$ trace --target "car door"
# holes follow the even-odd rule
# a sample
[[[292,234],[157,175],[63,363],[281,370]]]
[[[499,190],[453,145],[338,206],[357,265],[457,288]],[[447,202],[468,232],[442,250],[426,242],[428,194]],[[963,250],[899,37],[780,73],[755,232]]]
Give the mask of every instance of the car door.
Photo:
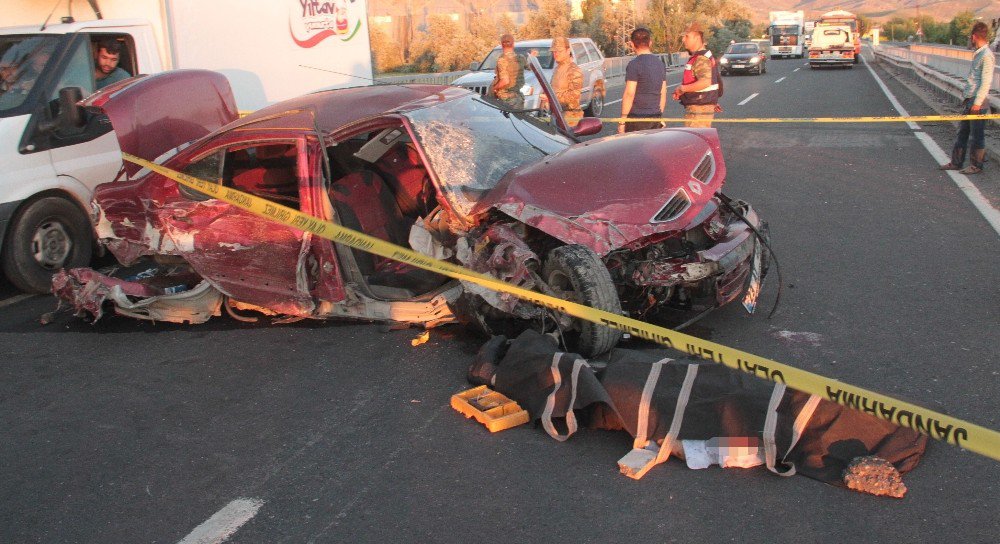
[[[120,167],[120,152],[117,140],[107,119],[100,117],[91,117],[85,126],[68,130],[63,128],[41,130],[42,123],[35,124],[36,130],[30,137],[36,149],[47,148],[54,168],[58,175],[76,180],[88,189],[92,189],[98,184],[113,180]],[[59,64],[57,76],[46,99],[47,111],[39,112],[40,118],[50,117],[54,118],[60,90],[67,87],[80,87],[85,97],[94,91],[93,70],[93,58],[89,40],[83,35],[75,35],[70,41],[66,54]]]
[[[321,268],[312,255],[312,236],[292,227],[264,219],[228,202],[212,199],[185,187],[178,187],[176,192],[162,191],[162,203],[151,222],[195,270],[234,300],[284,314],[304,316],[311,315],[316,307],[314,297]],[[291,136],[269,133],[238,132],[238,137],[224,136],[205,146],[185,164],[176,166],[186,173],[292,208],[300,209],[304,200],[311,204],[310,188],[318,171],[315,148],[304,135]],[[282,215],[275,207],[275,215]]]

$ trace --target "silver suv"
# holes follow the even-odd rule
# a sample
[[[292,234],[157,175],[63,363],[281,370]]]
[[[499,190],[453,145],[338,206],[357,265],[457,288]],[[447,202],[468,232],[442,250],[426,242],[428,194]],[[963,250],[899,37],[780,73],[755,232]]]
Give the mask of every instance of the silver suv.
[[[583,71],[583,87],[581,95],[581,104],[587,116],[599,117],[603,111],[605,97],[604,56],[590,38],[569,38],[572,59]],[[464,75],[451,83],[485,95],[493,79],[497,60],[503,51],[498,45],[485,58],[481,63],[473,62],[470,67],[472,73]],[[527,56],[535,52],[547,80],[551,81],[554,65],[551,49],[552,39],[535,39],[515,42],[515,52]],[[531,70],[525,70],[525,84],[521,91],[525,98],[525,109],[538,108],[540,91]]]

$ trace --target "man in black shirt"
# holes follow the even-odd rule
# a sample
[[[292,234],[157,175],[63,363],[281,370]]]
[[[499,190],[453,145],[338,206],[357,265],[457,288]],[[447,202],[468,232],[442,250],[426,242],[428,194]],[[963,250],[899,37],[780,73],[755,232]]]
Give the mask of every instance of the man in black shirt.
[[[637,56],[626,65],[626,82],[622,102],[622,117],[633,118],[660,118],[666,103],[666,67],[662,61],[651,52],[651,34],[648,29],[639,27],[633,30],[629,38]],[[656,120],[648,122],[637,122],[619,123],[618,133],[630,132],[645,129],[660,128],[664,125]]]

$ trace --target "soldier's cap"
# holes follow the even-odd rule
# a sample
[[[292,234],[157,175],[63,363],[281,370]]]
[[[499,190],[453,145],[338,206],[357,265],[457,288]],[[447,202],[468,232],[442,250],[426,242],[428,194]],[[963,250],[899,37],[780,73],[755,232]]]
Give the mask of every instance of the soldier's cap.
[[[693,21],[687,28],[685,31],[685,34],[693,32],[696,32],[703,35],[704,33],[703,28],[698,21]]]
[[[512,34],[503,34],[500,39],[500,43],[503,45],[513,45],[515,40]]]

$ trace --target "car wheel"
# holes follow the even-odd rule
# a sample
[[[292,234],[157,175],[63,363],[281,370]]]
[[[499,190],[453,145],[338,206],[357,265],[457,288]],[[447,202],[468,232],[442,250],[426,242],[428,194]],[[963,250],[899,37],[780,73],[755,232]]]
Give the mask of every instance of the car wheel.
[[[543,268],[542,278],[555,295],[561,298],[619,315],[621,314],[621,303],[609,272],[597,254],[584,246],[578,245],[568,245],[556,248],[547,255]],[[616,345],[621,338],[621,331],[587,321],[574,318],[569,329],[562,331],[569,350],[586,357],[597,355],[608,351]]]
[[[585,115],[589,117],[600,117],[603,112],[604,102],[604,95],[595,89],[594,94],[589,105],[585,111]]]
[[[85,214],[73,203],[61,197],[46,197],[31,203],[19,212],[13,222],[3,248],[3,271],[12,284],[22,291],[44,293],[51,292],[51,276],[62,268],[83,267],[91,261],[93,244],[91,223]]]

